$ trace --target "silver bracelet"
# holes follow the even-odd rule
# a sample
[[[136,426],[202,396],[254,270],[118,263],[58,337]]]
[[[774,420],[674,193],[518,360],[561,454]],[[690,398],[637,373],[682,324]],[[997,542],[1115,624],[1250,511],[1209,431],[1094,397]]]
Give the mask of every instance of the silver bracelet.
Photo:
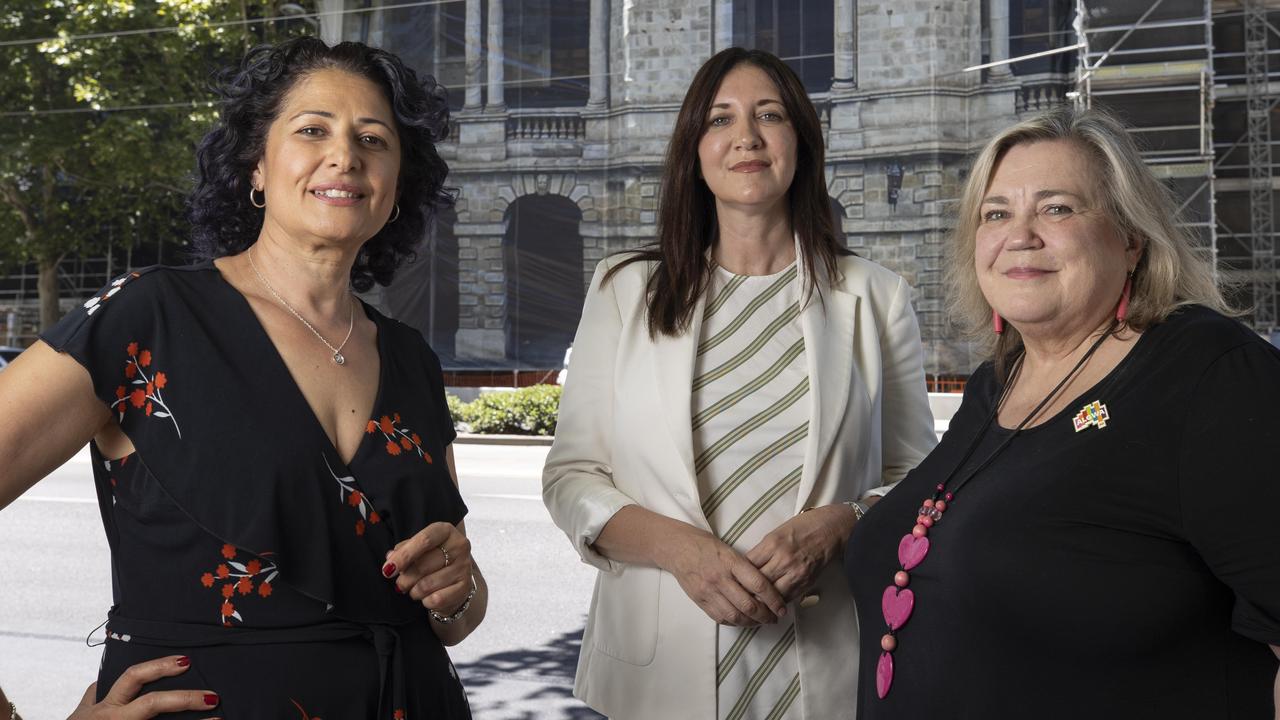
[[[855,517],[855,522],[861,521],[862,519],[870,508],[868,504],[858,501],[844,501],[841,503],[848,506],[853,510]]]
[[[842,501],[838,504],[846,505],[853,510],[855,517],[855,523],[861,520],[866,513],[870,508],[868,504],[858,501]],[[814,510],[816,507],[810,506],[801,510],[800,514]]]
[[[450,615],[445,616],[433,609],[428,609],[431,618],[437,622],[444,624],[450,624],[458,620],[468,609],[473,599],[477,592],[477,584],[473,573],[471,576],[471,588],[460,607]]]

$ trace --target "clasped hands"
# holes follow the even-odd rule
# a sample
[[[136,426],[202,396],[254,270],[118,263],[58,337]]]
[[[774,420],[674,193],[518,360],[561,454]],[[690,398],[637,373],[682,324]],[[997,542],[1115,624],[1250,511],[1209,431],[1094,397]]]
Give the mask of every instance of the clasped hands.
[[[820,572],[837,553],[847,537],[853,521],[853,511],[845,505],[830,505],[797,515],[771,531],[744,556],[710,533],[691,526],[688,536],[679,538],[680,547],[666,569],[673,574],[684,591],[708,616],[719,624],[746,627],[775,622],[786,613],[786,604],[800,599],[813,587]]]

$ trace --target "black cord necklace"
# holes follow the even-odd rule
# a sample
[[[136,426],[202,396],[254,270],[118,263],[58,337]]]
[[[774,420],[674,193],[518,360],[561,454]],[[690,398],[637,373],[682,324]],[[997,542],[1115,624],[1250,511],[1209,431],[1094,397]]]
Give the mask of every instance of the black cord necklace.
[[[930,548],[928,532],[939,521],[959,490],[991,464],[1044,408],[1064,389],[1108,338],[1114,334],[1118,324],[1113,322],[1100,336],[1062,379],[1013,429],[1010,433],[986,458],[948,490],[948,485],[974,454],[989,430],[1019,376],[1025,360],[1025,350],[1015,361],[1015,366],[990,412],[960,461],[935,488],[931,497],[925,500],[917,512],[916,522],[911,532],[903,536],[898,547],[899,570],[895,573],[893,584],[887,586],[882,596],[882,612],[889,631],[881,639],[882,652],[876,670],[877,695],[881,699],[886,697],[892,685],[894,672],[893,653],[897,647],[897,632],[907,621],[913,612],[915,599],[914,592],[906,587],[910,581],[909,572],[924,560]]]

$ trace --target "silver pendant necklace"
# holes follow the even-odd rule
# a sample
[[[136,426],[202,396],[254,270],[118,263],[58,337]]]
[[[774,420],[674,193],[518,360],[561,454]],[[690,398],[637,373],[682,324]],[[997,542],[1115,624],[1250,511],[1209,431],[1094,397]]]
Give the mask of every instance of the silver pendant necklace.
[[[340,366],[345,364],[345,358],[341,351],[351,337],[354,325],[354,314],[355,302],[352,298],[347,335],[342,342],[336,347],[330,343],[299,313],[282,298],[265,278],[257,267],[253,257],[253,247],[251,246],[247,252],[250,265],[258,279],[274,298],[303,324],[327,347],[332,351],[332,359],[334,363]]]

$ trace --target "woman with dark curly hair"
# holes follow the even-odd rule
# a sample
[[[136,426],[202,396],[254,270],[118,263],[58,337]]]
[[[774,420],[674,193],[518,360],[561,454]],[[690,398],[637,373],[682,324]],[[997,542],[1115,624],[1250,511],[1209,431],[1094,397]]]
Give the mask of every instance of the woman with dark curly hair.
[[[49,331],[0,377],[0,456],[7,459],[0,494],[2,508],[90,440],[97,488],[113,560],[114,600],[96,693],[88,693],[75,717],[150,716],[162,711],[188,710],[242,717],[468,718],[468,702],[443,646],[461,642],[484,618],[488,592],[466,537],[451,445],[454,438],[438,359],[416,331],[376,313],[351,293],[389,282],[436,212],[452,202],[443,185],[448,169],[434,148],[448,121],[444,91],[430,78],[419,79],[394,56],[353,42],[330,47],[312,37],[250,50],[240,67],[221,75],[222,115],[198,148],[198,179],[189,203],[197,265],[137,270],[116,280]],[[60,407],[56,423],[25,423],[16,408]]]

